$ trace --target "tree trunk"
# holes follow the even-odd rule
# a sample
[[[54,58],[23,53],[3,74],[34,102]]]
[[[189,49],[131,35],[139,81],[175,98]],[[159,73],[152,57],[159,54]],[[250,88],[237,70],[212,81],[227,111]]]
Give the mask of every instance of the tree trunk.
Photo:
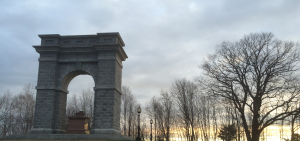
[[[252,134],[252,141],[259,141],[260,135],[260,133],[255,133],[257,134]]]

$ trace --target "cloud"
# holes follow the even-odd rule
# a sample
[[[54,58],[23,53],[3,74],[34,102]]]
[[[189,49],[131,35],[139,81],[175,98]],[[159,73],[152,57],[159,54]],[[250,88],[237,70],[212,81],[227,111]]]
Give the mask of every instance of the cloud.
[[[59,1],[50,1],[26,0],[22,1],[11,0],[7,1],[0,1],[0,42],[0,94],[9,89],[14,93],[19,93],[27,82],[36,85],[38,69],[38,55],[32,46],[41,44],[38,34],[54,34],[69,35],[92,34],[104,32],[119,32],[126,44],[124,48],[129,58],[123,64],[123,83],[131,88],[140,103],[144,103],[153,96],[159,94],[162,88],[167,90],[175,79],[184,78],[190,79],[202,73],[198,66],[206,55],[214,53],[215,47],[223,41],[238,41],[243,35],[253,32],[272,31],[278,39],[299,41],[299,34],[297,30],[300,24],[300,19],[296,17],[300,16],[300,1],[265,0],[261,1],[195,1],[191,0],[185,1],[174,0],[170,1],[136,1],[132,0],[126,1],[117,0],[105,1],[92,0],[88,1],[71,0]],[[70,93],[78,93],[83,89],[95,87],[90,76],[77,76],[71,83],[69,89]]]

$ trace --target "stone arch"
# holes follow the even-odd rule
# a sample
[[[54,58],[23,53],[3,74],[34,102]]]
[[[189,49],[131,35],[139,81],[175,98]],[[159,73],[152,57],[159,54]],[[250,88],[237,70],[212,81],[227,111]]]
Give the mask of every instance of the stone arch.
[[[68,91],[68,87],[71,81],[76,77],[80,75],[88,75],[92,76],[92,77],[94,81],[94,85],[95,83],[95,78],[87,72],[82,70],[76,70],[71,72],[70,72],[66,75],[65,76],[61,83],[61,89],[67,91]]]
[[[83,74],[91,75],[93,77],[95,86],[94,89],[95,93],[94,100],[94,114],[92,134],[120,134],[120,108],[121,98],[122,62],[128,57],[123,49],[125,45],[119,33],[99,33],[96,35],[87,35],[61,36],[57,34],[43,35],[38,35],[41,39],[41,45],[37,46],[33,46],[40,55],[39,62],[38,82],[36,88],[37,89],[36,104],[33,129],[31,130],[31,134],[61,134],[65,133],[64,122],[66,106],[66,100],[68,92],[67,88],[72,79],[77,76]]]

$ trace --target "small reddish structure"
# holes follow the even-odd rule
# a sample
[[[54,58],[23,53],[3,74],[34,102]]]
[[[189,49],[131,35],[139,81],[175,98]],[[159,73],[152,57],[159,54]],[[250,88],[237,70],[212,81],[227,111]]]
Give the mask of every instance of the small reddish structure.
[[[89,118],[84,116],[84,112],[82,111],[81,111],[77,113],[73,116],[69,116],[68,118],[69,120],[69,124],[67,129],[66,134],[90,134],[90,132],[88,128],[89,122]]]

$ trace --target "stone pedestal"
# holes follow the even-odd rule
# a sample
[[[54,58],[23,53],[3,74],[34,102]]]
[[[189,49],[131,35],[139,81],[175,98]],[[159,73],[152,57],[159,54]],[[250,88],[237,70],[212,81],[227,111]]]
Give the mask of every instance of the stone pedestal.
[[[82,111],[81,111],[77,113],[73,116],[68,117],[69,121],[68,130],[67,128],[66,134],[90,134],[89,127],[89,118],[84,116],[84,112]]]

